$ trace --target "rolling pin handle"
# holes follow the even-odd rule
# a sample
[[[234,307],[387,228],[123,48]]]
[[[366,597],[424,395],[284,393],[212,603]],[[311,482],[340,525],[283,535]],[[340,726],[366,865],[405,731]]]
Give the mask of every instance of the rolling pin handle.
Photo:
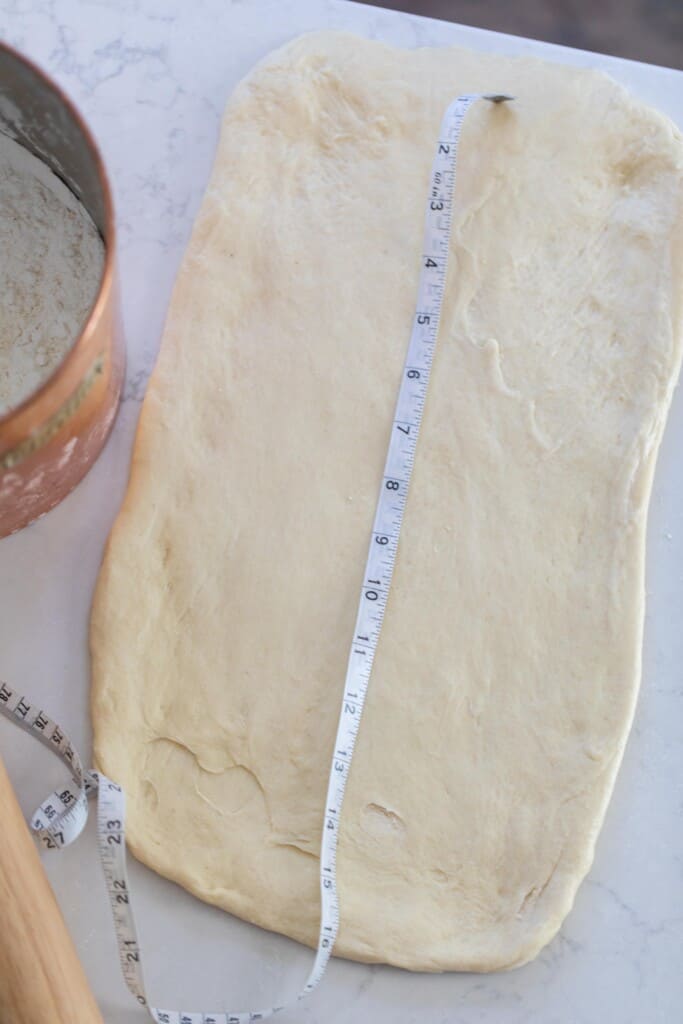
[[[34,841],[28,829],[3,764],[0,758],[0,812],[3,822],[3,833],[0,845],[0,906],[2,910],[2,926],[0,930],[0,1024],[104,1024],[44,870]]]

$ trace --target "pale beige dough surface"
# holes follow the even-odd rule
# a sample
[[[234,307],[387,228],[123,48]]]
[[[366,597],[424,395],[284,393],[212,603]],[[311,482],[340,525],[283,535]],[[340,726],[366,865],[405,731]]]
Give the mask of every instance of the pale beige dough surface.
[[[454,50],[400,51],[346,35],[316,34],[273,54],[238,88],[226,111],[215,167],[174,292],[159,359],[142,412],[129,490],[106,553],[92,614],[96,762],[128,792],[131,848],[156,870],[239,916],[311,944],[318,925],[318,851],[329,762],[372,517],[413,308],[429,169],[441,115],[451,97],[465,91],[509,90],[518,100],[504,109],[481,103],[469,113],[461,150],[450,272],[439,344],[394,581],[343,814],[339,858],[342,922],[338,953],[418,969],[494,970],[528,961],[556,933],[587,870],[633,715],[640,671],[646,514],[654,460],[680,360],[680,139],[671,124],[598,73]]]

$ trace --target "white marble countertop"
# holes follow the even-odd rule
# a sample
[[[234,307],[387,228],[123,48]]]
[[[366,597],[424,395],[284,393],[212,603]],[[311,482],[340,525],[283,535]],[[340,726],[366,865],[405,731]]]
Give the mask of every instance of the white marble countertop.
[[[683,73],[331,0],[0,0],[0,36],[45,66],[79,105],[99,138],[113,181],[119,222],[124,314],[130,366],[124,404],[110,443],[93,471],[67,501],[32,528],[0,543],[0,675],[54,714],[86,755],[89,750],[87,629],[88,609],[105,538],[123,492],[136,416],[158,344],[169,293],[210,168],[221,110],[232,87],[260,56],[301,31],[325,27],[345,28],[405,46],[457,44],[509,53],[535,53],[556,60],[603,68],[683,125]],[[683,401],[678,393],[658,465],[649,531],[648,595],[643,685],[634,728],[591,872],[562,931],[532,965],[500,975],[421,975],[335,960],[320,991],[281,1021],[311,1024],[590,1024],[672,1024],[683,1017],[683,977],[680,952],[683,939],[683,688],[679,668],[683,661],[683,459],[676,442],[683,433]],[[132,876],[151,997],[164,1005],[236,1008],[267,1004],[295,991],[310,964],[311,952],[206,906],[135,863]],[[90,825],[86,836],[65,852],[46,856],[46,866],[108,1024],[142,1024],[146,1015],[135,1007],[119,975],[113,933]],[[1,725],[2,750],[26,812],[59,781],[59,766],[21,734]]]

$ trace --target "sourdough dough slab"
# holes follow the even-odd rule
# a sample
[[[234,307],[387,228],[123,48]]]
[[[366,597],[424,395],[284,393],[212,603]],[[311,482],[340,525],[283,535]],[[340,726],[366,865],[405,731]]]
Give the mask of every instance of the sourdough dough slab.
[[[524,963],[555,935],[588,868],[633,715],[640,673],[646,516],[654,462],[680,360],[680,139],[670,123],[601,74],[456,50],[401,51],[350,36],[325,33],[301,38],[269,58],[238,88],[226,111],[215,167],[175,289],[158,362],[142,412],[128,493],[109,542],[92,614],[96,762],[128,792],[131,848],[143,861],[202,897],[250,921],[313,944],[318,924],[318,852],[326,782],[366,549],[413,308],[430,161],[442,111],[453,96],[464,91],[508,91],[518,98],[503,108],[481,103],[469,113],[461,150],[449,280],[437,354],[395,577],[344,808],[339,854],[342,923],[337,953],[417,969],[492,970]]]

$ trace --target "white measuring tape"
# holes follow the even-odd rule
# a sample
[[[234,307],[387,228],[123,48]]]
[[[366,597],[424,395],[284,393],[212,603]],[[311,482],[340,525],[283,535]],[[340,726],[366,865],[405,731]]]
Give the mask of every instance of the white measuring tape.
[[[314,990],[323,977],[338,934],[340,914],[336,880],[336,857],[340,818],[346,785],[388,597],[435,348],[445,288],[450,239],[457,150],[463,120],[469,107],[479,98],[497,103],[512,99],[509,95],[461,95],[450,104],[443,119],[433,165],[426,215],[417,305],[401,382],[368,553],[361,596],[349,658],[325,806],[320,855],[321,918],[317,951],[310,975],[293,1004]],[[146,995],[138,940],[130,901],[125,844],[125,797],[120,787],[101,773],[84,769],[78,753],[60,727],[43,712],[7,686],[0,683],[0,712],[35,736],[63,760],[71,774],[71,782],[49,796],[31,818],[31,828],[50,850],[70,844],[81,832],[87,820],[89,797],[98,793],[97,824],[98,844],[116,931],[121,968],[129,990],[157,1024],[243,1024],[268,1018],[286,1007],[276,1006],[260,1011],[206,1013],[158,1009],[150,1005]]]

